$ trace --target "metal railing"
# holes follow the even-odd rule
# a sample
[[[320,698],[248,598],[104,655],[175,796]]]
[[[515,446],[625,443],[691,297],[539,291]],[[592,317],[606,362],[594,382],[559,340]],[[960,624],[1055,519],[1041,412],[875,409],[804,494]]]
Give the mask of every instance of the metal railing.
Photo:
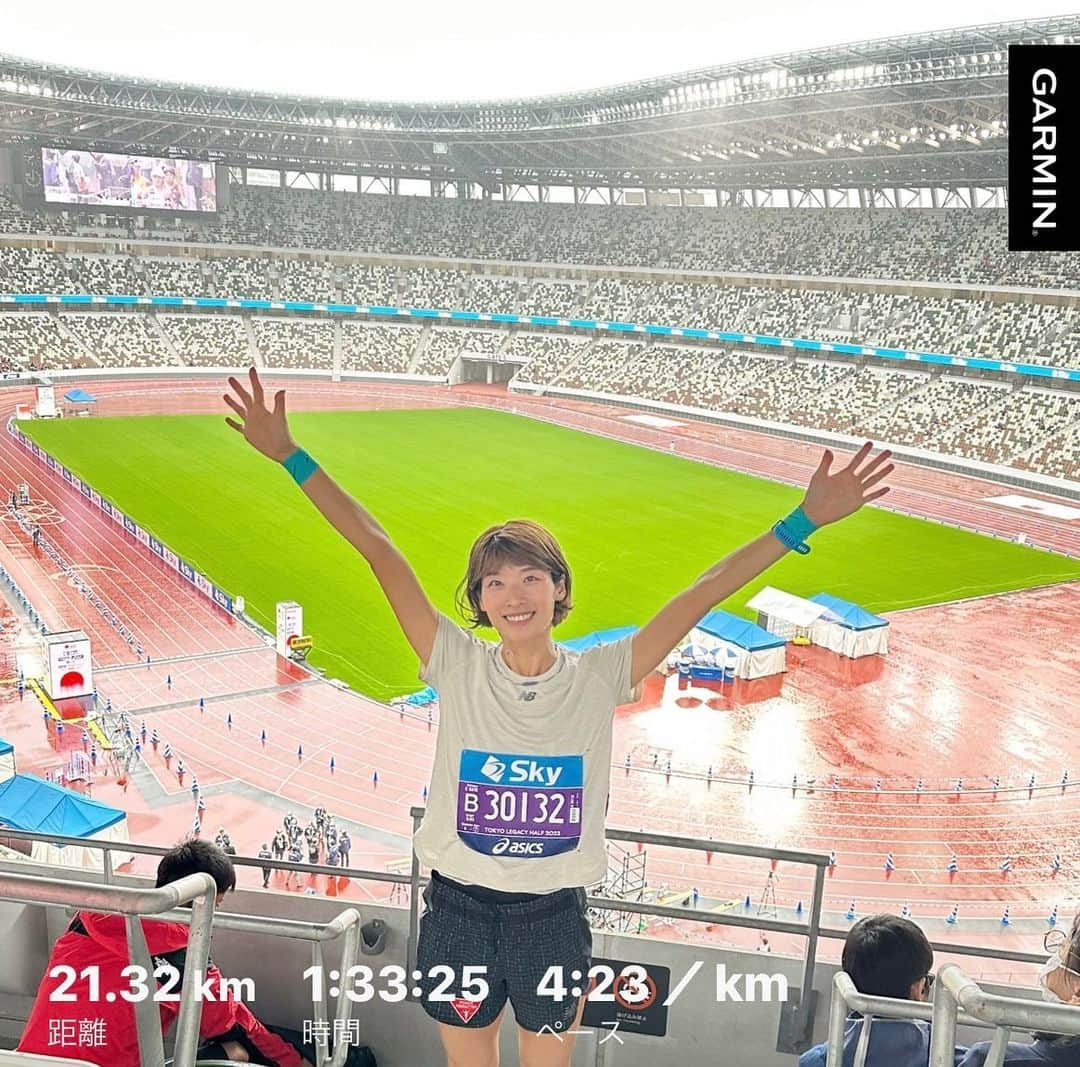
[[[213,924],[215,929],[311,942],[312,964],[321,973],[326,973],[323,946],[343,937],[340,973],[344,978],[355,965],[359,950],[361,915],[354,907],[345,909],[327,923],[319,923],[248,915],[216,913]],[[314,999],[312,1037],[316,1052],[316,1067],[343,1067],[349,1051],[349,1043],[339,1039],[331,1056],[328,1050],[328,1029],[325,1025],[329,1014],[329,1000],[326,983],[320,982],[321,996]],[[346,994],[343,986],[336,1000],[334,1034],[348,1034],[353,1002]],[[189,923],[192,917],[185,909],[165,913],[160,918],[169,922]]]
[[[921,1021],[931,1023],[929,1067],[954,1067],[958,1025],[993,1029],[993,1034],[984,1067],[1002,1067],[1011,1028],[1080,1036],[1080,1009],[1062,1004],[1056,1005],[1021,998],[996,995],[984,990],[955,964],[946,964],[937,974],[933,1003],[860,994],[847,974],[841,971],[834,976],[827,1040],[827,1067],[841,1067],[843,1061],[845,1032],[850,1012],[886,1019]]]
[[[928,1002],[861,994],[856,988],[850,977],[841,970],[834,975],[832,997],[829,1008],[826,1067],[842,1067],[845,1034],[849,1013],[856,1012],[865,1017],[876,1017],[889,1019],[931,1022],[934,1007]],[[978,1025],[977,1021],[964,1015],[960,1020],[966,1024]],[[950,1049],[949,1067],[953,1067],[954,1059]]]
[[[181,997],[173,1067],[188,1067],[192,1060],[185,1059],[184,1034],[185,1012],[191,1010],[186,994],[194,974],[205,972],[209,949],[209,934],[201,957],[198,947],[200,911],[175,907],[194,898],[190,896],[164,897],[165,889],[185,889],[191,879],[184,879],[162,890],[146,890],[68,881],[60,878],[0,874],[0,898],[16,902],[55,905],[115,912],[131,915],[153,915],[155,919],[192,926]],[[323,946],[343,937],[340,970],[344,976],[355,966],[359,950],[361,913],[350,906],[325,924],[238,914],[211,913],[212,927],[217,929],[311,942],[312,963],[322,974],[325,970]],[[331,1056],[328,1047],[329,1000],[326,985],[321,983],[321,996],[315,999],[313,1035],[317,1067],[343,1067],[349,1048],[348,1043],[340,1040]],[[136,1005],[140,1058],[145,1065],[164,1063],[162,1035],[154,1013],[147,1013],[152,1033],[144,1038],[144,1021],[139,1015],[139,1001]],[[132,923],[128,924],[129,945],[133,946],[131,961],[153,972],[140,923],[132,936]],[[334,1034],[348,1033],[353,1001],[343,993],[336,998]],[[196,997],[194,1021],[195,1049],[199,1043],[199,1023],[201,1019],[201,1001]],[[137,903],[126,907],[107,903],[116,894]],[[210,875],[196,875],[199,884],[208,879],[214,899],[218,893]],[[146,894],[152,894],[158,904],[150,911],[146,910]],[[38,889],[45,886],[57,887],[57,892],[41,896]],[[11,891],[9,883],[26,885],[22,894]]]
[[[821,925],[827,855],[608,828],[606,839],[812,865],[816,869],[806,921],[798,922],[752,914],[706,911],[687,907],[590,895],[589,906],[599,909],[722,926],[792,934],[807,938],[798,997],[792,996],[782,1009],[777,1042],[777,1051],[800,1053],[810,1044],[817,996],[813,988],[819,941],[846,939],[848,929]],[[409,973],[415,968],[415,953],[418,934],[420,888],[427,884],[414,851],[410,871],[404,874],[328,865],[294,864],[287,861],[252,857],[231,857],[236,866],[335,876],[400,885],[409,889],[407,963]],[[3,829],[0,836],[20,840],[75,844],[104,852],[103,880],[110,884],[116,876],[110,858],[112,853],[162,856],[168,849],[125,842],[107,842]],[[957,956],[1010,960],[1023,963],[1042,963],[1045,955],[968,944],[934,941],[931,948]],[[220,927],[240,930],[252,917],[226,915],[218,911],[214,922]],[[425,808],[415,807],[409,809],[415,826],[419,826]],[[929,1005],[911,1018],[930,1018]],[[266,932],[267,922],[258,918],[259,932]]]
[[[952,1067],[957,1025],[959,1021],[974,1020],[981,1025],[994,1027],[994,1034],[984,1067],[1002,1067],[1011,1028],[1073,1036],[1080,1036],[1080,1008],[1063,1004],[1055,1004],[1002,996],[985,991],[955,964],[946,964],[938,974],[934,992],[930,1057],[930,1067]]]
[[[18,903],[81,907],[125,915],[129,963],[141,967],[147,976],[155,971],[139,916],[156,916],[189,902],[193,906],[187,916],[191,929],[181,990],[180,1007],[176,1031],[174,1067],[194,1067],[198,1047],[202,1005],[197,986],[207,967],[212,922],[217,890],[214,880],[206,873],[192,874],[158,889],[130,888],[19,874],[8,874],[0,871],[0,898]],[[158,1006],[152,998],[145,997],[134,1002],[140,1062],[146,1067],[166,1067]]]

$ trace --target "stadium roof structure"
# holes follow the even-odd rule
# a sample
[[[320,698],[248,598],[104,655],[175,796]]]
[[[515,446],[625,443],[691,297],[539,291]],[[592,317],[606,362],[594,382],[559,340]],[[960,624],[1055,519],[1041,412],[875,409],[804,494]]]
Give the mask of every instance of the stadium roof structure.
[[[773,56],[578,93],[518,100],[405,103],[299,97],[162,82],[73,69],[0,54],[0,142],[194,157],[240,166],[272,166],[314,171],[478,184],[489,191],[501,183],[732,190],[787,188],[996,188],[1007,183],[1007,92],[1009,44],[1080,42],[1080,14],[899,36]]]

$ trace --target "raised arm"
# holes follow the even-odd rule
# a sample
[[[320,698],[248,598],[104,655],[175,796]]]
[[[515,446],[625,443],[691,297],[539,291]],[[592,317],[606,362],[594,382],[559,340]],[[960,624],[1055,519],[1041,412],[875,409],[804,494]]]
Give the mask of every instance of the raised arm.
[[[433,648],[437,626],[437,613],[408,562],[375,518],[317,466],[311,474],[302,477],[301,489],[324,517],[368,562],[390,605],[406,638],[423,664],[427,664]],[[228,379],[233,394],[224,394],[224,400],[240,419],[226,418],[226,423],[241,434],[257,451],[279,463],[284,463],[300,451],[290,434],[286,418],[284,389],[275,393],[272,409],[267,407],[263,387],[255,368],[250,368],[247,387],[234,377]]]
[[[867,462],[872,446],[868,441],[862,446],[849,463],[835,474],[829,474],[834,455],[826,449],[808,487],[800,509],[811,526],[793,532],[787,527],[765,533],[719,561],[689,587],[666,604],[632,639],[631,684],[635,686],[661,663],[674,647],[712,608],[762,573],[790,550],[781,538],[799,543],[808,532],[854,513],[864,504],[888,493],[888,487],[873,488],[895,468],[886,462],[891,454],[884,450]]]

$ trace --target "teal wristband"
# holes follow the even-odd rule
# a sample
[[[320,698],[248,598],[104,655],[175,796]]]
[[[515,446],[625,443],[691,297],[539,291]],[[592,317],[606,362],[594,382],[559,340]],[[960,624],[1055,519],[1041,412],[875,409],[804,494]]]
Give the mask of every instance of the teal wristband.
[[[307,479],[320,468],[307,452],[300,448],[298,448],[287,457],[282,464],[297,484],[302,486]]]
[[[787,549],[792,550],[804,555],[810,553],[810,547],[804,543],[792,533],[783,520],[776,522],[772,528],[772,532],[783,545]]]
[[[782,520],[784,526],[799,542],[803,542],[819,528],[808,518],[800,505],[791,514]]]

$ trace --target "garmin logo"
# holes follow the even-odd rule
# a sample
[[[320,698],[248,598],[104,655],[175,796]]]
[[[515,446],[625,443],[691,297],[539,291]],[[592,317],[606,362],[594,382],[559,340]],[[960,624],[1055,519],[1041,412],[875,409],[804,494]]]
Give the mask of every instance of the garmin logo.
[[[1032,131],[1032,156],[1033,168],[1031,198],[1032,214],[1032,228],[1037,229],[1056,229],[1056,222],[1054,218],[1057,208],[1057,179],[1056,175],[1058,126],[1056,122],[1048,122],[1057,115],[1057,108],[1052,101],[1057,92],[1058,80],[1054,71],[1043,67],[1036,71],[1032,79],[1032,100],[1033,108]]]
[[[1080,251],[1080,206],[1075,191],[1080,173],[1077,145],[1080,141],[1080,93],[1076,90],[1080,71],[1080,45],[1051,45],[1009,46],[1009,87],[1008,246],[1010,251]]]

